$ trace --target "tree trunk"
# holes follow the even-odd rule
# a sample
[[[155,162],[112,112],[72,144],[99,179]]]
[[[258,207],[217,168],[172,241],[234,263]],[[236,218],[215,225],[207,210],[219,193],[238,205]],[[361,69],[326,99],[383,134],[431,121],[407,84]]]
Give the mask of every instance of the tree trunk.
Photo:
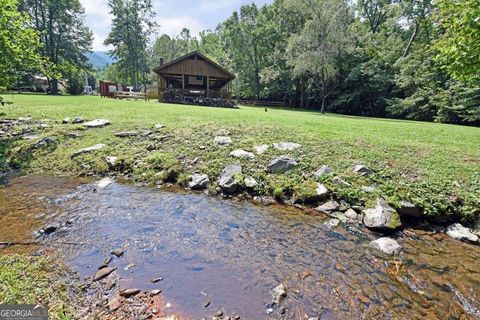
[[[55,95],[59,94],[58,93],[58,80],[56,79],[51,79],[51,86],[50,90],[51,88],[50,94]]]
[[[324,114],[325,114],[325,102],[326,98],[325,87],[325,81],[322,81],[321,92],[321,97],[322,101],[321,106],[321,113]]]
[[[404,58],[407,57],[407,56],[414,41],[416,37],[419,30],[419,23],[416,22],[415,24],[415,28],[413,33],[404,52],[403,55]]]
[[[305,108],[305,85],[303,77],[301,80],[300,78],[300,106],[301,108]]]

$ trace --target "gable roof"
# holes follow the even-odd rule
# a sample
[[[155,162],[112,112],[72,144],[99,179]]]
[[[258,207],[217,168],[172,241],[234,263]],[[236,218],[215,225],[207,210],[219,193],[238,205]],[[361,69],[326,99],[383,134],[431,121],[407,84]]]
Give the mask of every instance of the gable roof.
[[[171,66],[184,60],[189,59],[195,56],[196,56],[209,63],[222,71],[226,74],[232,79],[236,78],[236,76],[232,73],[221,66],[198,51],[193,51],[183,56],[173,60],[158,67],[152,70],[157,73],[159,73],[164,69],[165,69]]]

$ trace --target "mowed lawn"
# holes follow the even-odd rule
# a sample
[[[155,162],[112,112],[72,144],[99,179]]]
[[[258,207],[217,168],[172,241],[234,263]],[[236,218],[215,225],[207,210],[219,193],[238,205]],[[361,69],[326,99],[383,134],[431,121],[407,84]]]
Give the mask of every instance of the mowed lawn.
[[[349,188],[329,185],[339,196],[367,202],[380,194],[394,202],[404,198],[423,206],[428,214],[447,214],[453,211],[469,218],[477,214],[480,201],[480,128],[420,122],[335,115],[302,110],[263,108],[242,106],[238,109],[230,109],[164,104],[152,101],[122,101],[89,96],[53,96],[23,94],[3,96],[15,104],[0,109],[6,114],[2,118],[14,118],[30,116],[35,120],[46,119],[53,124],[52,129],[46,130],[43,135],[58,135],[72,129],[81,129],[81,125],[66,127],[60,124],[63,118],[83,117],[88,120],[99,118],[109,119],[113,124],[105,128],[88,130],[81,139],[65,139],[55,151],[44,154],[39,154],[23,166],[27,171],[57,174],[78,174],[78,163],[68,157],[74,150],[103,142],[109,146],[100,152],[97,157],[120,154],[137,159],[144,159],[149,169],[142,173],[144,178],[155,170],[151,158],[163,154],[180,159],[197,157],[201,160],[183,168],[184,173],[207,172],[211,175],[217,175],[224,165],[239,161],[228,156],[229,152],[236,149],[242,149],[253,152],[253,146],[283,141],[300,143],[302,147],[294,151],[279,151],[272,148],[252,161],[242,160],[244,171],[262,182],[258,193],[293,194],[303,188],[306,181],[313,181],[312,174],[319,166],[326,164],[333,168],[336,174],[353,185]],[[114,136],[114,132],[130,130],[151,130],[158,123],[166,125],[165,133],[171,137],[152,150],[146,150],[146,142],[138,139],[122,139]],[[265,167],[274,157],[285,154],[296,158],[299,163],[298,167],[282,175],[272,175],[265,172]],[[216,148],[213,143],[214,133],[223,128],[231,132],[233,145],[223,148]],[[375,174],[367,178],[359,178],[350,171],[355,164],[363,164],[373,169]],[[360,186],[375,185],[378,189],[371,194],[361,193]],[[11,147],[22,148],[22,141]]]

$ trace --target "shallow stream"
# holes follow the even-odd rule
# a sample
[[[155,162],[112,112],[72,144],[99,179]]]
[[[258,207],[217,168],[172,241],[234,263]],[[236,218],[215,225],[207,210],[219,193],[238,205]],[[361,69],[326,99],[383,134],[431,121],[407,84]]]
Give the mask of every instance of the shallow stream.
[[[121,258],[111,261],[121,279],[119,288],[137,288],[147,290],[159,287],[171,313],[179,314],[195,320],[218,309],[240,314],[243,319],[306,319],[313,316],[322,319],[455,319],[462,316],[473,319],[480,318],[480,247],[459,242],[439,233],[412,229],[394,234],[404,251],[396,258],[386,256],[369,247],[369,242],[381,236],[370,232],[359,225],[341,225],[332,229],[324,224],[329,218],[318,214],[284,206],[258,207],[246,201],[237,202],[195,193],[169,192],[118,183],[96,190],[82,180],[42,177],[21,177],[3,181],[0,187],[0,242],[11,241],[25,242],[34,241],[33,231],[52,223],[66,225],[43,239],[38,246],[14,246],[4,249],[0,253],[39,251],[52,247],[83,278],[92,275],[114,248],[122,248],[125,252]],[[281,283],[287,287],[287,296],[280,306],[272,306],[270,290]],[[150,279],[162,277],[163,281],[152,285]],[[205,301],[211,304],[204,309]]]

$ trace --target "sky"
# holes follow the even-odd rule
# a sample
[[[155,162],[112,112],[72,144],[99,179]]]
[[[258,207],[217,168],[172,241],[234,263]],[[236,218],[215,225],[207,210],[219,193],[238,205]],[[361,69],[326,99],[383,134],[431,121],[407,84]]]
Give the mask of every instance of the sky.
[[[152,0],[156,17],[156,21],[160,26],[159,34],[164,34],[175,35],[179,34],[183,27],[189,28],[193,36],[197,36],[200,31],[208,29],[214,30],[216,26],[230,16],[234,10],[238,10],[244,4],[254,3],[259,7],[264,4],[273,2],[273,0],[170,0]],[[107,51],[109,48],[102,44],[110,30],[111,22],[107,0],[80,0],[86,12],[86,23],[94,34],[93,51]]]

